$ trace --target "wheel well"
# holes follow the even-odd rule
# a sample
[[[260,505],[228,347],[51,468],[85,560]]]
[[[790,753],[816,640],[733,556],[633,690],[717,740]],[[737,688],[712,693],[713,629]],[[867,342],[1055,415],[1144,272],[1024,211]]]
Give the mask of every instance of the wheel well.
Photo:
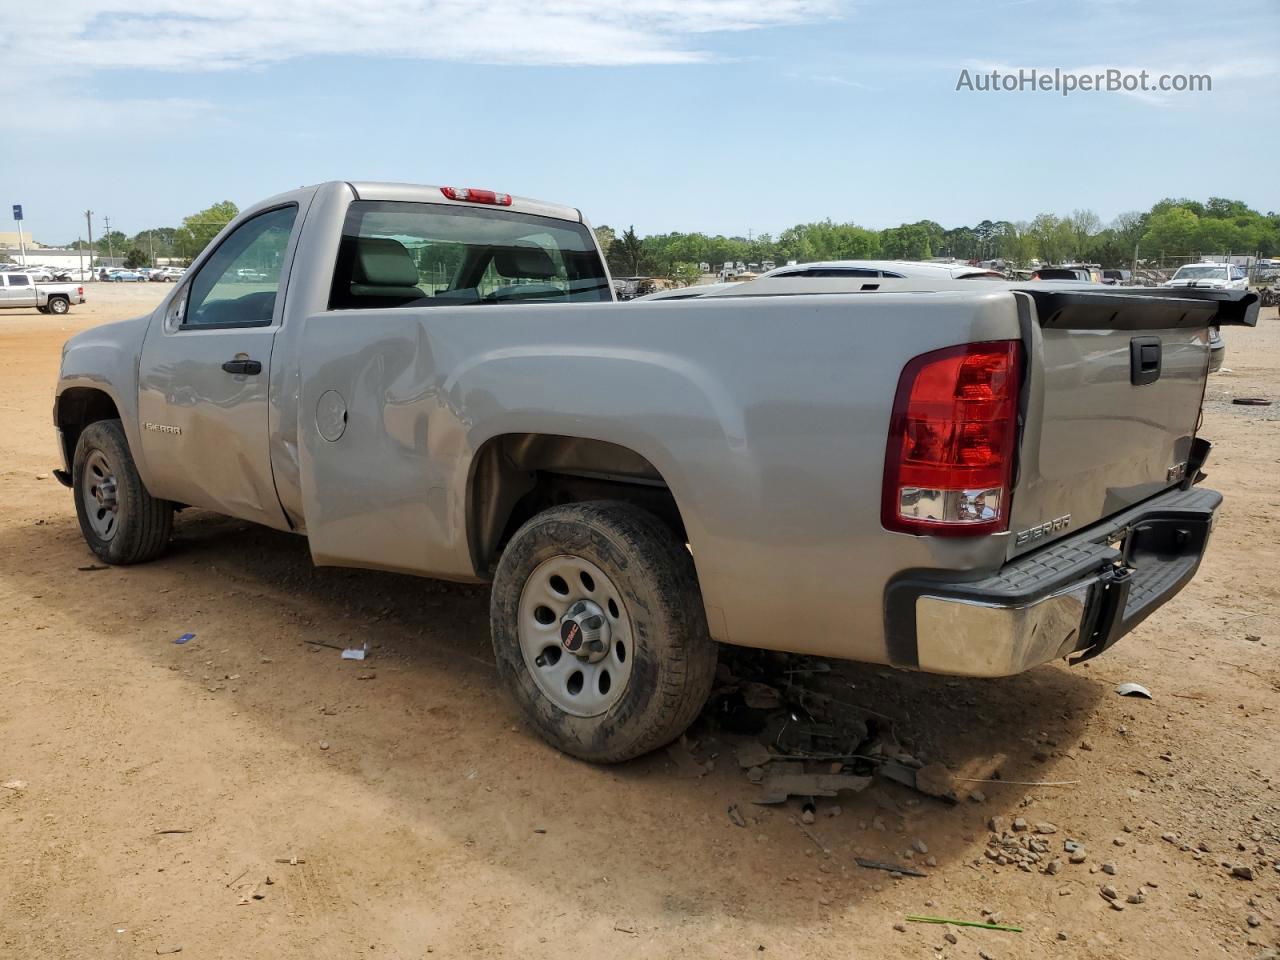
[[[623,446],[604,441],[549,434],[507,434],[487,441],[474,458],[468,493],[468,535],[475,570],[484,577],[492,572],[506,542],[523,523],[542,510],[565,503],[598,500],[615,500],[633,503],[657,515],[682,538],[687,537],[677,503],[662,475],[646,458]]]
[[[121,417],[112,398],[102,391],[91,388],[69,388],[59,395],[56,407],[56,422],[61,433],[65,456],[65,461],[68,465],[72,463],[79,435],[91,423]]]

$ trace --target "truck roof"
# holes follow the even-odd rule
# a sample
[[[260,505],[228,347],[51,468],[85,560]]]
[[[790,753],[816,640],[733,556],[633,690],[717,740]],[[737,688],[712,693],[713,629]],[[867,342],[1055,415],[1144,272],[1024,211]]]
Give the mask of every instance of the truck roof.
[[[345,181],[360,199],[451,204],[461,204],[467,206],[492,208],[493,204],[477,203],[449,199],[442,193],[443,187],[434,185],[365,181]],[[500,209],[576,222],[585,222],[579,209],[568,206],[509,194],[511,202]]]

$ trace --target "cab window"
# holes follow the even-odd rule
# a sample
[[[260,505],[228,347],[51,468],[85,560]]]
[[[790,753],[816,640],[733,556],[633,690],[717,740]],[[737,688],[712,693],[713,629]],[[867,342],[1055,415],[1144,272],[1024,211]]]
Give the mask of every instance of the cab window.
[[[272,319],[285,255],[297,213],[297,206],[290,205],[260,214],[244,222],[228,235],[201,267],[190,284],[183,327],[257,326],[269,324]]]

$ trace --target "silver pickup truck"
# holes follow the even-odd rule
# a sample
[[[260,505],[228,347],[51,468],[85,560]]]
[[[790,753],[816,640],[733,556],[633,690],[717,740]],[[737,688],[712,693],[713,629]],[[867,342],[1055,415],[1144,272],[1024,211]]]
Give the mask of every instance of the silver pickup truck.
[[[0,309],[34,308],[42,313],[67,314],[72,304],[85,304],[84,286],[80,284],[68,283],[37,282],[30,274],[16,271],[0,271]]]
[[[696,716],[711,687],[720,642],[972,676],[1010,675],[1058,658],[1084,659],[1102,652],[1187,584],[1200,564],[1221,495],[1197,485],[1210,444],[1196,435],[1209,360],[1208,326],[1256,323],[1257,298],[1247,293],[977,283],[959,290],[728,297],[618,306],[593,234],[578,210],[482,190],[337,181],[276,196],[232,221],[151,315],[82,332],[65,346],[53,417],[85,541],[108,564],[148,561],[163,553],[177,508],[199,507],[305,535],[315,562],[491,584],[491,628],[500,680],[541,735],[568,753],[600,762],[631,758],[676,738]]]

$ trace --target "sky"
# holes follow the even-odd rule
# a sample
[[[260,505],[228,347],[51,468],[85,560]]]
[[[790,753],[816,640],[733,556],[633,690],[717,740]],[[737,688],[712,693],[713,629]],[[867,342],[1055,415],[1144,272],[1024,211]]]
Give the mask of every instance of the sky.
[[[1108,219],[1169,196],[1238,198],[1263,211],[1279,209],[1277,94],[1280,87],[1280,1],[1240,0],[1221,6],[1186,0],[1015,0],[983,3],[955,0],[513,0],[221,0],[198,14],[190,0],[50,0],[14,5],[4,16],[6,110],[0,124],[0,230],[13,230],[8,205],[21,202],[35,240],[56,244],[84,235],[86,208],[128,234],[164,225],[226,198],[243,207],[282,190],[330,179],[387,180],[480,187],[579,206],[591,222],[650,233],[693,230],[744,236],[829,217],[877,228],[929,218],[947,227],[1087,208]],[[1017,69],[1093,73],[1106,70],[1212,76],[1212,90],[1198,92],[957,90],[963,78]]]

